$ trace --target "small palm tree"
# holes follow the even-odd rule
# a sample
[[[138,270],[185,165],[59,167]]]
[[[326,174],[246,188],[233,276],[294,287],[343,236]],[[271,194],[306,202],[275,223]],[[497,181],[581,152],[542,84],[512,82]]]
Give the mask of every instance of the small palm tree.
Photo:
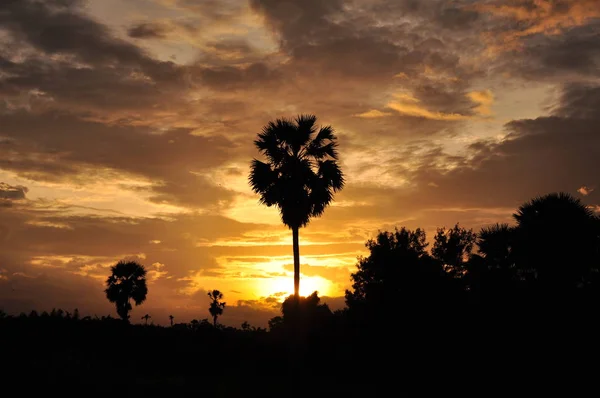
[[[515,229],[507,224],[498,224],[482,228],[477,237],[477,242],[479,254],[486,260],[486,264],[490,267],[505,269],[509,268],[513,265],[512,255],[512,251],[514,244]]]
[[[146,271],[143,266],[133,261],[127,262],[121,261],[111,268],[112,273],[107,280],[105,292],[109,301],[116,304],[117,313],[125,322],[129,322],[129,312],[132,308],[130,301],[133,300],[137,306],[141,304],[145,301],[148,291],[146,280]]]
[[[173,325],[174,316],[173,315],[169,315],[170,323],[171,328]]]
[[[209,298],[212,300],[209,308],[209,312],[213,318],[213,323],[216,328],[217,320],[218,316],[222,315],[224,309],[226,305],[226,302],[221,302],[224,296],[219,290],[214,290],[208,293]]]
[[[337,139],[331,126],[317,128],[316,123],[317,118],[313,115],[300,115],[293,120],[279,119],[267,124],[254,142],[260,153],[266,157],[267,163],[256,159],[252,161],[249,182],[254,192],[260,195],[260,202],[265,205],[278,207],[283,224],[292,229],[293,239],[294,271],[294,297],[299,298],[300,264],[298,230],[308,224],[311,218],[320,216],[333,199],[334,193],[342,189],[344,185],[344,176],[338,164]]]

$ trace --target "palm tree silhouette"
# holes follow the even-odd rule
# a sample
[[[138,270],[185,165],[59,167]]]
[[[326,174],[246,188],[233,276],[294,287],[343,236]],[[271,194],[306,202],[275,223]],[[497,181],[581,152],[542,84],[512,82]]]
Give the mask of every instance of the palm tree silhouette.
[[[129,323],[129,312],[132,308],[130,300],[134,300],[136,306],[141,304],[145,301],[148,291],[146,280],[146,271],[143,266],[133,261],[126,262],[122,261],[111,267],[112,273],[106,281],[106,287],[105,292],[109,301],[116,304],[117,313],[125,322]]]
[[[539,287],[556,297],[560,293],[585,285],[598,272],[600,224],[598,219],[591,210],[578,199],[566,193],[554,193],[535,198],[521,205],[513,216],[517,222],[515,252],[519,267]]]
[[[299,115],[294,120],[278,119],[267,124],[254,142],[260,153],[266,157],[267,163],[256,159],[252,161],[249,182],[254,192],[260,195],[260,202],[265,205],[278,207],[283,223],[291,229],[293,234],[294,278],[294,297],[299,298],[300,265],[298,235],[299,228],[306,226],[312,217],[320,216],[333,199],[333,194],[344,187],[344,176],[338,164],[337,139],[331,126],[317,128],[316,123],[317,118],[313,115]]]
[[[149,319],[152,317],[148,314],[145,314],[141,319],[145,320],[145,324],[146,326],[148,322],[148,318]]]
[[[171,328],[173,325],[174,316],[173,315],[169,315],[170,323]]]
[[[208,292],[208,295],[212,301],[209,308],[209,312],[213,318],[213,323],[216,328],[217,320],[218,316],[222,315],[224,309],[227,303],[221,301],[224,297],[222,293],[218,290],[213,290],[212,292]]]

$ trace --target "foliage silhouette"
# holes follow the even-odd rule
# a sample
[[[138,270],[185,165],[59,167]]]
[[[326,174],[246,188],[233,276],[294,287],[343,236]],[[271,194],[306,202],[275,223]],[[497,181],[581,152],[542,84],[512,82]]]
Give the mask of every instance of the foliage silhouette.
[[[297,299],[295,295],[291,295],[284,300],[281,307],[281,311],[283,316],[283,322],[295,325],[306,325],[317,324],[328,318],[332,313],[328,305],[326,304],[320,304],[320,299],[316,290],[311,295]]]
[[[519,207],[513,216],[517,223],[516,229],[514,255],[520,273],[539,293],[556,300],[570,291],[590,287],[599,271],[600,261],[600,221],[579,199],[565,193],[554,193],[532,199]]]
[[[148,314],[146,314],[142,317],[140,318],[144,320],[145,320],[145,325],[149,324],[148,323],[148,320],[152,317]]]
[[[511,295],[514,299],[520,282],[520,277],[516,265],[514,253],[516,234],[516,228],[508,225],[508,224],[497,224],[482,228],[477,236],[477,243],[478,253],[472,256],[467,265],[466,283],[470,291],[477,296],[477,300],[484,301],[488,303],[506,304]]]
[[[370,252],[369,256],[359,258],[356,272],[351,275],[353,291],[346,290],[346,304],[355,315],[371,322],[389,312],[393,308],[395,312],[401,308],[407,312],[420,307],[433,307],[440,306],[442,301],[458,289],[453,277],[445,271],[441,263],[432,258],[426,251],[426,234],[422,229],[410,230],[403,227],[392,232],[380,232],[376,238],[368,241],[366,245]]]
[[[457,223],[453,228],[447,229],[444,227],[438,229],[434,240],[434,244],[432,250],[432,257],[442,263],[446,270],[455,275],[460,274],[465,270],[465,265],[469,258],[474,245],[476,241],[477,235],[471,230],[464,229]]]
[[[129,312],[132,308],[130,300],[133,300],[136,305],[140,305],[145,301],[148,291],[146,280],[146,271],[143,266],[133,261],[126,262],[122,261],[111,267],[111,274],[106,281],[106,288],[105,292],[109,301],[116,304],[117,313],[123,321],[129,323]]]
[[[115,392],[187,394],[196,391],[201,376],[209,394],[217,396],[280,396],[286,387],[294,385],[293,396],[314,395],[316,391],[346,396],[375,396],[384,389],[390,361],[407,366],[390,380],[397,386],[419,378],[418,387],[434,381],[445,388],[459,384],[463,392],[472,382],[456,383],[456,373],[447,369],[458,369],[471,378],[492,377],[494,382],[506,384],[515,375],[539,373],[548,378],[547,368],[560,368],[557,378],[566,376],[560,364],[581,368],[592,376],[595,369],[587,364],[600,353],[600,324],[595,320],[600,302],[599,271],[600,236],[598,218],[576,199],[564,194],[551,194],[524,203],[515,214],[515,225],[497,224],[480,229],[473,252],[473,233],[458,226],[440,229],[434,238],[430,255],[424,230],[403,228],[381,233],[366,243],[370,255],[358,259],[356,271],[352,274],[353,290],[346,292],[347,308],[332,313],[316,292],[304,298],[291,295],[281,304],[281,314],[269,320],[269,333],[244,321],[239,329],[216,323],[225,305],[220,291],[209,292],[216,310],[213,318],[173,324],[174,316],[169,316],[171,327],[156,326],[146,321],[146,325],[125,325],[120,319],[109,316],[83,316],[60,308],[36,309],[13,316],[0,311],[0,341],[10,342],[3,346],[4,378],[13,382],[22,376],[21,392],[34,383],[46,391],[64,391],[65,380],[77,380],[77,384],[109,395]],[[107,355],[126,341],[148,349],[136,350],[134,355]],[[315,358],[325,358],[329,373],[327,378],[315,377]],[[263,383],[266,368],[272,381]],[[581,370],[577,381],[585,379]],[[27,344],[9,344],[23,340]]]
[[[223,311],[227,303],[221,301],[224,297],[222,293],[218,290],[214,290],[208,293],[208,295],[211,300],[209,311],[213,319],[213,324],[216,328],[217,324],[217,318],[224,313]]]
[[[477,240],[478,251],[481,256],[484,257],[489,265],[495,268],[508,269],[514,266],[513,249],[515,242],[515,228],[511,227],[507,224],[497,224],[491,226],[482,228],[478,235]]]
[[[313,115],[299,115],[294,120],[278,119],[267,124],[254,142],[260,153],[266,157],[267,163],[256,159],[252,161],[249,182],[254,192],[260,195],[260,202],[265,205],[278,207],[283,224],[292,229],[293,239],[294,271],[294,295],[299,298],[300,265],[298,236],[299,228],[307,226],[311,218],[320,216],[333,199],[334,193],[342,189],[344,185],[344,176],[338,164],[337,138],[331,125],[317,128],[316,123],[317,118]]]

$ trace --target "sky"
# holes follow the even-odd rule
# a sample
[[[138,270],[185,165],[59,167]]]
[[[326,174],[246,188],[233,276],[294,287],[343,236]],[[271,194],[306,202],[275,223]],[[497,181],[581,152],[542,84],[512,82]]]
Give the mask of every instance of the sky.
[[[117,316],[102,290],[111,266],[121,260],[136,260],[148,268],[148,300],[131,312],[135,323],[147,312],[155,323],[166,324],[171,313],[177,323],[209,317],[207,290],[221,289],[227,303],[221,322],[239,327],[244,320],[261,327],[279,313],[281,300],[293,291],[291,232],[281,224],[277,209],[261,206],[247,183],[251,159],[260,156],[252,142],[265,124],[276,118],[315,113],[319,125],[332,125],[338,137],[341,167],[347,184],[324,214],[300,231],[301,295],[317,291],[333,309],[341,308],[359,256],[368,254],[364,243],[381,231],[396,227],[423,228],[431,238],[438,227],[459,225],[476,230],[496,222],[510,222],[515,208],[532,197],[558,191],[569,192],[594,209],[600,209],[600,5],[600,0],[292,0],[0,0],[0,308],[9,313],[78,308],[82,314]]]

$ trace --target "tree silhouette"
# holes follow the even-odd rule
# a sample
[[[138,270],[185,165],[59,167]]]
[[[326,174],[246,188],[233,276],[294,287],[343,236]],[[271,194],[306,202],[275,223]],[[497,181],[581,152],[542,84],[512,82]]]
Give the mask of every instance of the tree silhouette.
[[[297,298],[293,295],[287,297],[282,304],[281,309],[283,317],[283,322],[297,327],[309,327],[318,324],[333,314],[327,304],[320,304],[320,298],[317,291],[314,291],[310,296]]]
[[[141,319],[145,320],[145,325],[149,324],[148,323],[148,320],[152,317],[148,314],[145,314]]]
[[[283,317],[281,316],[276,316],[272,318],[268,321],[269,330],[271,331],[274,331],[280,329],[283,325]]]
[[[370,256],[359,258],[356,272],[351,274],[353,291],[346,291],[346,304],[353,313],[372,320],[401,306],[406,310],[411,310],[424,305],[439,305],[445,295],[451,292],[456,286],[451,277],[442,267],[440,262],[436,261],[429,256],[425,250],[427,246],[425,233],[422,229],[410,230],[403,227],[392,232],[380,232],[376,238],[368,241],[366,245],[370,252]]]
[[[482,228],[477,237],[478,252],[486,261],[489,266],[495,268],[506,269],[511,268],[514,264],[513,251],[515,236],[515,229],[507,224],[496,224],[488,227]]]
[[[170,323],[171,328],[173,325],[174,316],[173,315],[169,315]]]
[[[267,163],[256,159],[252,161],[249,182],[254,192],[260,195],[260,202],[265,205],[278,207],[283,224],[292,229],[293,239],[294,271],[294,297],[299,298],[300,265],[298,235],[299,228],[306,226],[312,217],[320,216],[333,199],[334,193],[342,189],[344,185],[344,176],[338,164],[337,139],[331,126],[317,128],[316,123],[317,118],[313,115],[299,115],[294,120],[280,119],[267,124],[254,142],[260,153],[266,157]]]
[[[531,200],[521,205],[513,216],[517,222],[514,254],[519,270],[525,279],[529,280],[534,286],[555,298],[570,290],[584,287],[592,281],[598,273],[600,262],[599,250],[600,235],[599,220],[580,200],[566,193],[552,193]]]
[[[121,261],[111,267],[111,274],[107,280],[105,293],[109,301],[116,304],[117,313],[125,322],[129,322],[129,312],[132,308],[130,300],[134,301],[136,306],[141,304],[145,301],[148,291],[146,281],[146,271],[143,266],[133,261],[125,262]]]
[[[477,238],[476,234],[471,230],[460,227],[458,223],[451,229],[442,228],[438,228],[436,235],[434,239],[434,244],[432,250],[432,256],[443,264],[446,270],[456,276],[460,276],[464,270],[464,266],[470,255]]]
[[[224,309],[227,303],[221,301],[224,297],[222,293],[218,290],[214,290],[208,293],[208,295],[211,300],[210,306],[209,308],[209,312],[213,318],[213,324],[216,328],[217,324],[217,320],[218,316],[222,315]]]
[[[478,254],[472,256],[467,266],[467,273],[465,277],[468,288],[474,293],[479,295],[479,299],[491,300],[499,300],[501,304],[506,304],[507,293],[514,297],[514,290],[520,282],[515,261],[514,253],[516,229],[506,224],[497,224],[482,228],[477,235]]]

